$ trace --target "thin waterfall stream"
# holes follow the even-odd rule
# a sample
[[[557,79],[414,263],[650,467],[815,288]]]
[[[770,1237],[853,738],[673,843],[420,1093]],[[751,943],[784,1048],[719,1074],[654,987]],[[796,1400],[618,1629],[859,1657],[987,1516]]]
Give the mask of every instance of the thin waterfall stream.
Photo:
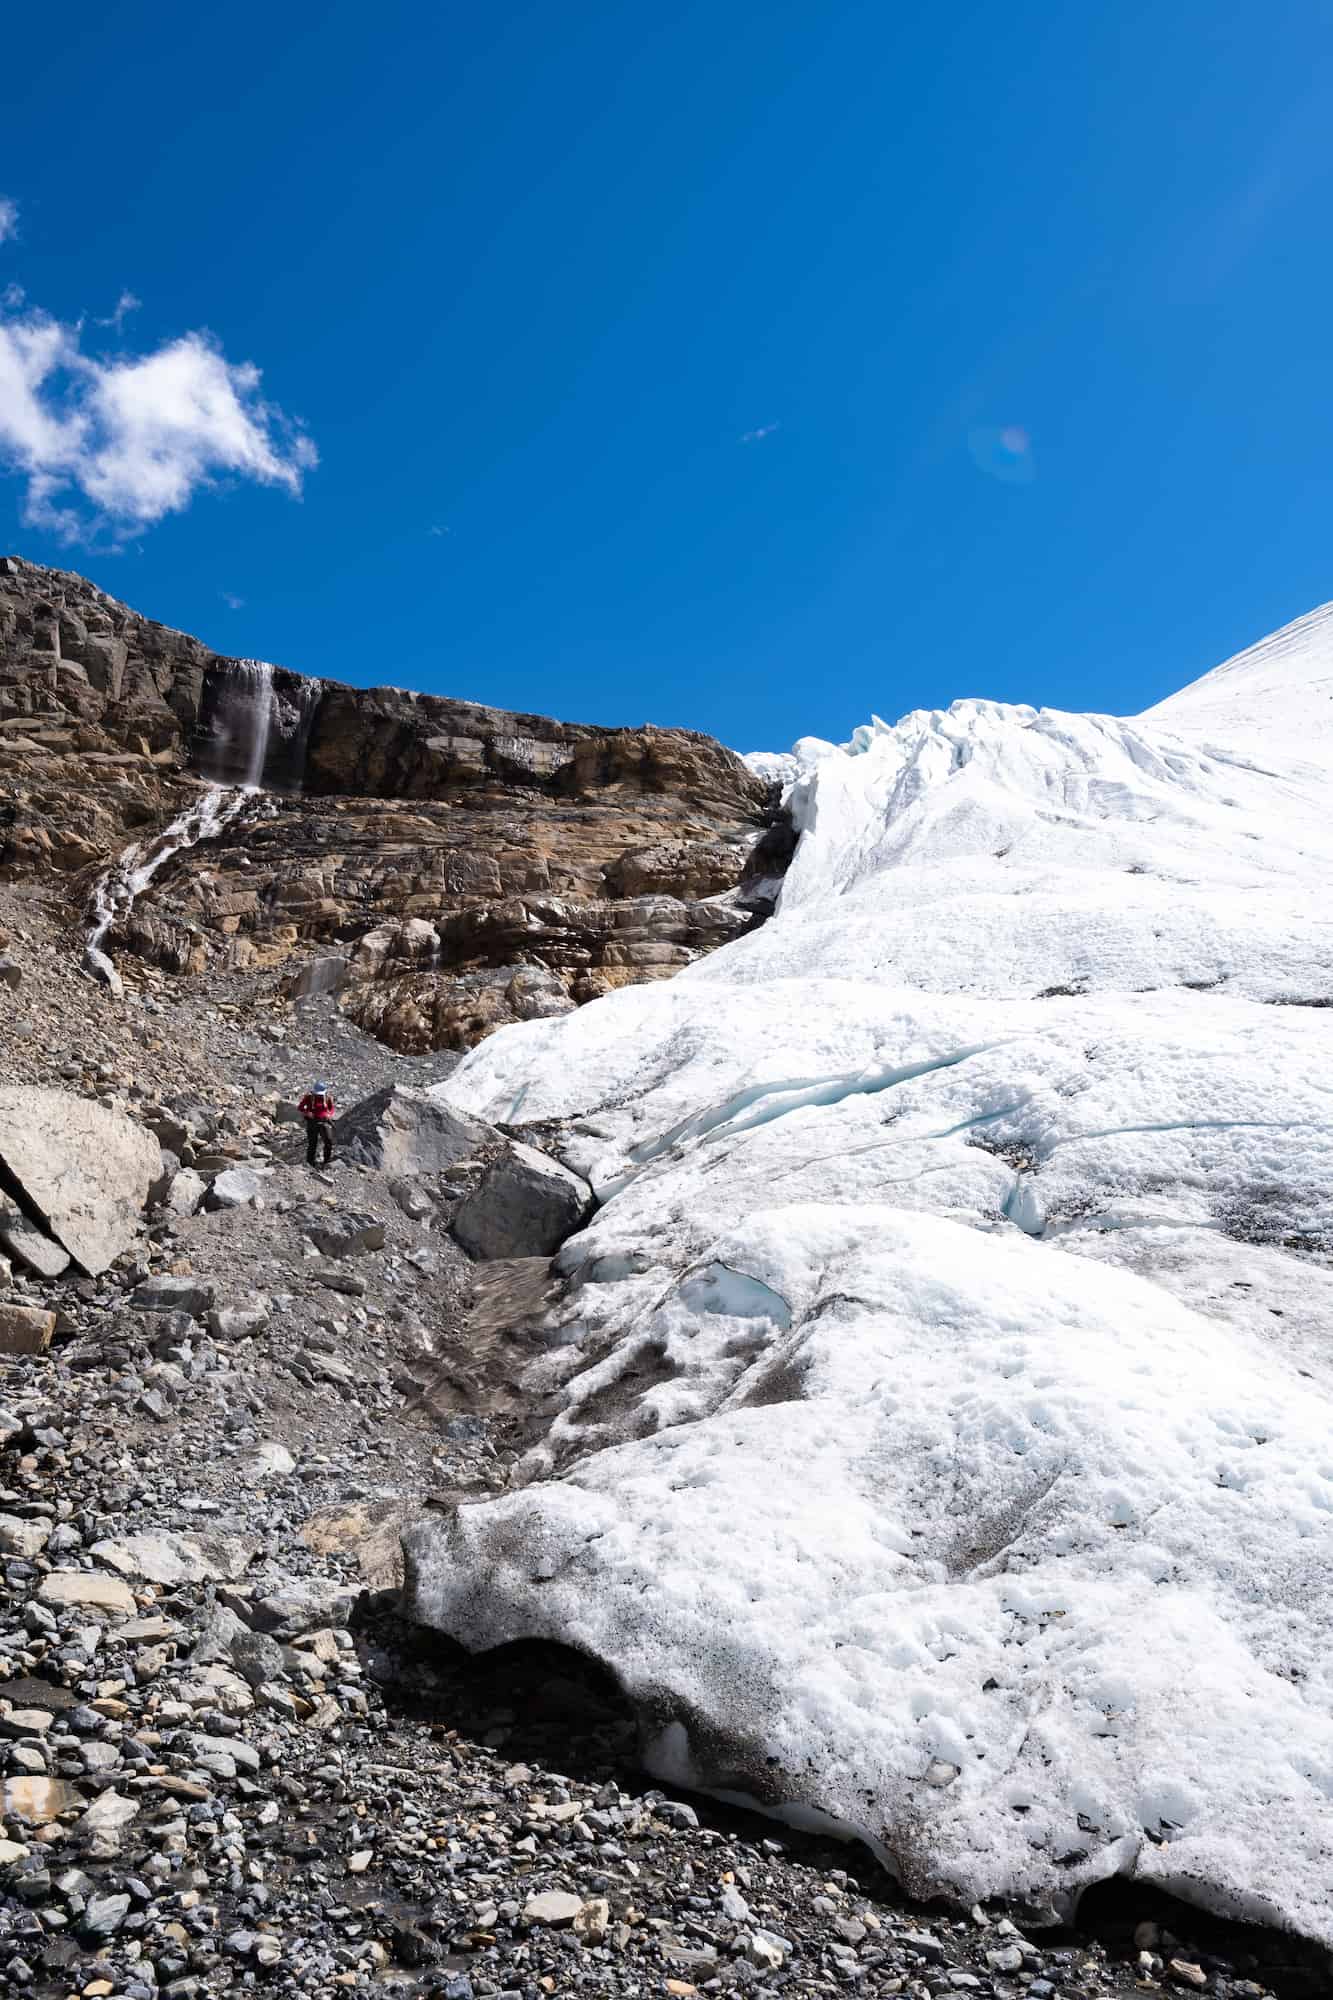
[[[220,783],[254,788],[264,785],[294,792],[303,788],[309,745],[325,686],[320,680],[294,674],[261,660],[241,659],[211,667],[206,677],[192,744],[192,761],[202,773]]]
[[[214,839],[236,818],[251,797],[252,788],[229,789],[210,785],[200,800],[178,816],[151,841],[130,845],[95,883],[89,902],[89,924],[85,945],[85,964],[114,989],[120,983],[111,960],[101,945],[114,924],[128,916],[139,894],[173,856],[206,840]]]
[[[103,945],[114,925],[128,917],[139,895],[172,857],[203,842],[215,839],[238,817],[261,788],[274,714],[273,666],[263,661],[241,660],[229,672],[221,707],[220,761],[244,772],[240,784],[209,783],[202,796],[149,841],[132,843],[97,880],[89,898],[84,964],[115,992],[120,979]],[[306,728],[322,685],[315,681],[297,710],[296,724]]]
[[[212,740],[207,753],[219,774],[238,775],[242,788],[255,789],[262,783],[272,728],[274,702],[273,665],[256,659],[239,659],[216,681],[218,691],[212,722]]]

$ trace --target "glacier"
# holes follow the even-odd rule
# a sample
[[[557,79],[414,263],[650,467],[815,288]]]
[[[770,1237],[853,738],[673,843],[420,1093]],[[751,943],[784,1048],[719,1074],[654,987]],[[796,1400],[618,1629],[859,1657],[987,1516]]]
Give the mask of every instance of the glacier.
[[[1333,1942],[1333,1592],[1333,925],[1325,889],[1333,859],[1333,614],[1326,607],[1132,721],[969,700],[754,763],[782,786],[800,839],[773,919],[665,984],[627,988],[570,1015],[500,1030],[437,1089],[450,1103],[534,1136],[593,1184],[598,1210],[556,1258],[561,1287],[524,1386],[546,1425],[508,1493],[438,1520],[409,1539],[414,1612],[475,1650],[530,1636],[558,1641],[608,1663],[640,1715],[646,1763],[660,1777],[866,1841],[914,1895],[1018,1899],[1069,1916],[1090,1883],[1133,1875],[1214,1910]]]

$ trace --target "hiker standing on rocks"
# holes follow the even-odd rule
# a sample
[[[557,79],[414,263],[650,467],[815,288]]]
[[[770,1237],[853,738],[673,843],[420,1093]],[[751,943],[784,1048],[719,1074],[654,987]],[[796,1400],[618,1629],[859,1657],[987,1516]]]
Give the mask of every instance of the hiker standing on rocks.
[[[336,1114],[335,1102],[328,1083],[318,1082],[299,1102],[298,1111],[306,1126],[307,1144],[307,1166],[316,1166],[317,1149],[322,1144],[324,1165],[331,1163],[333,1125]]]

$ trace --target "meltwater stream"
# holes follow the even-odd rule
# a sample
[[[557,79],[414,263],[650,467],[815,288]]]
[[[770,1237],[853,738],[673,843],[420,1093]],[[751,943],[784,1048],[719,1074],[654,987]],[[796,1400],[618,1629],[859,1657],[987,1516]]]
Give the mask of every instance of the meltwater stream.
[[[115,990],[119,978],[102,944],[113,924],[127,916],[138,896],[165,863],[179,852],[217,837],[249,801],[252,788],[229,789],[211,785],[197,802],[181,814],[149,842],[132,844],[98,880],[90,897],[85,964]]]

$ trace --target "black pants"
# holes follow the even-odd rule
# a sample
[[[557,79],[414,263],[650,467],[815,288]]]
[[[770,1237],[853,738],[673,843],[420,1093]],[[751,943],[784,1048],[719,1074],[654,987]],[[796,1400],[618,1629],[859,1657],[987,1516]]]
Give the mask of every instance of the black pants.
[[[307,1145],[307,1164],[313,1167],[316,1163],[317,1150],[322,1140],[324,1164],[329,1164],[332,1156],[332,1121],[326,1120],[306,1119]]]

